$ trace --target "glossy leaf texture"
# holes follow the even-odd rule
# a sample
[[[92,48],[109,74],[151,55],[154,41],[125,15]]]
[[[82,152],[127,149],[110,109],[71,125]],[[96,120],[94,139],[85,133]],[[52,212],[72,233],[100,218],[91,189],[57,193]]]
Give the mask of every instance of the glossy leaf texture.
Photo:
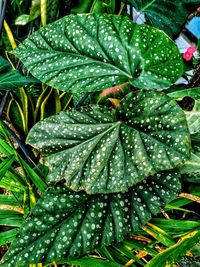
[[[11,66],[8,61],[1,57],[0,58],[0,89],[12,90],[24,86],[28,84],[39,83],[37,82],[39,81],[32,77],[27,77],[22,75],[19,71],[15,70],[12,69]]]
[[[190,142],[188,129],[184,113],[174,100],[162,93],[154,91],[140,91],[137,93],[129,93],[121,102],[117,110],[101,106],[96,105],[88,107],[84,107],[79,110],[73,109],[50,117],[35,125],[29,133],[27,143],[38,149],[42,149],[45,157],[46,163],[50,170],[47,180],[54,183],[64,179],[66,180],[66,185],[75,191],[84,190],[89,194],[127,191],[129,187],[139,182],[145,178],[162,170],[171,169],[185,161],[189,156]]]
[[[126,193],[89,195],[82,192],[76,192],[70,191],[63,185],[50,188],[38,202],[32,214],[24,223],[16,239],[12,244],[4,259],[2,267],[25,266],[30,263],[45,262],[49,262],[67,257],[73,258],[79,256],[103,246],[110,245],[113,241],[118,242],[123,240],[124,236],[135,232],[152,217],[150,216],[159,212],[161,206],[164,205],[177,195],[180,189],[180,184],[177,172],[163,172],[151,177],[135,186],[131,188]]]
[[[165,88],[171,85],[182,75],[183,69],[182,59],[175,43],[162,32],[154,28],[147,25],[136,25],[127,17],[103,14],[104,15],[93,14],[89,15],[73,15],[67,16],[35,32],[14,50],[14,54],[21,59],[27,69],[36,77],[44,83],[63,91],[82,92],[90,91],[91,92],[105,89],[128,82],[136,87],[149,89],[156,88]]]
[[[199,5],[199,0],[142,0],[124,0],[122,1],[132,5],[138,12],[135,19],[137,23],[137,17],[141,14],[145,14],[146,22],[150,25],[162,30],[167,33],[170,37],[174,37],[178,35],[182,30],[183,26],[186,22],[188,17],[192,12],[196,11],[196,9]]]

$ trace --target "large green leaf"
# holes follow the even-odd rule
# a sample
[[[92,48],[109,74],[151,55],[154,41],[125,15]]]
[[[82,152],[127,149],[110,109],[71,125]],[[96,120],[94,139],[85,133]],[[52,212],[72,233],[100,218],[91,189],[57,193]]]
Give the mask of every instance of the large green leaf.
[[[24,41],[13,53],[20,58],[26,67],[33,75],[43,82],[60,90],[77,92],[86,91],[98,91],[128,82],[136,87],[149,89],[154,88],[162,88],[167,87],[172,84],[182,75],[183,63],[177,48],[175,44],[165,34],[158,30],[147,25],[136,25],[127,17],[103,14],[105,15],[92,14],[90,15],[73,15],[67,16],[37,31]]]
[[[146,19],[148,24],[155,26],[155,27],[164,31],[171,37],[176,36],[181,32],[183,26],[187,20],[189,14],[196,10],[199,5],[199,0],[122,0],[132,5],[137,11],[137,18],[141,14],[145,14]]]
[[[35,78],[23,76],[19,71],[15,70],[12,69],[10,65],[4,58],[0,57],[0,89],[5,89],[9,90],[16,89],[23,86],[29,84],[36,83],[38,82]]]
[[[82,108],[79,110],[72,109],[50,117],[39,123],[34,126],[28,135],[27,142],[37,149],[42,149],[46,158],[46,164],[50,169],[50,173],[47,179],[50,182],[57,182],[65,178],[67,186],[74,190],[84,190],[91,194],[99,192],[104,193],[125,191],[131,186],[142,180],[146,177],[159,171],[173,168],[180,164],[188,158],[190,145],[189,134],[184,113],[174,100],[162,93],[154,91],[139,91],[137,94],[129,93],[121,102],[117,111],[106,107],[96,105]]]
[[[180,189],[180,185],[177,173],[173,172],[164,172],[151,177],[132,188],[126,193],[88,195],[83,192],[76,192],[70,191],[64,186],[57,186],[49,189],[38,202],[32,214],[24,223],[16,239],[12,244],[9,251],[4,258],[4,263],[2,267],[25,266],[29,263],[44,262],[49,262],[67,257],[75,258],[102,246],[109,245],[114,241],[118,242],[123,240],[124,236],[135,232],[145,223],[151,218],[151,214],[156,214],[159,210],[161,205],[165,204],[177,194]]]

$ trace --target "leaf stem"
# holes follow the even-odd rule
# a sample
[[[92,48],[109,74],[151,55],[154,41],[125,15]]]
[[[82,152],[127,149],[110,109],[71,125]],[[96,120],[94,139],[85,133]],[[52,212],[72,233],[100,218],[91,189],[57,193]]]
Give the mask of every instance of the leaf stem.
[[[124,8],[125,4],[123,3],[121,3],[120,9],[118,15],[122,15],[121,14]]]
[[[41,22],[42,26],[45,26],[46,24],[46,12],[47,4],[47,0],[41,0]]]

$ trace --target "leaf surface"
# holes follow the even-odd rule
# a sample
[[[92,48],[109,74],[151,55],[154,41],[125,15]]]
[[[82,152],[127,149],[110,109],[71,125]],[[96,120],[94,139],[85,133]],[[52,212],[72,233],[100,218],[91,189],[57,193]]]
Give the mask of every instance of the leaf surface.
[[[196,11],[196,9],[199,5],[199,0],[143,0],[124,0],[124,2],[127,2],[133,6],[137,11],[137,16],[141,14],[145,14],[146,21],[149,25],[153,25],[155,27],[164,31],[171,37],[177,36],[181,32],[182,28],[186,21],[188,17],[192,12]]]
[[[88,91],[92,92],[102,90],[128,82],[136,87],[149,89],[167,87],[172,84],[182,75],[183,69],[182,59],[176,45],[165,34],[158,30],[147,25],[134,25],[131,20],[124,16],[91,14],[92,15],[73,15],[67,16],[37,31],[24,41],[13,53],[20,58],[26,67],[33,75],[43,82],[62,91],[84,92]]]
[[[196,100],[195,103],[195,105],[192,111],[185,111],[187,121],[189,129],[191,134],[199,134],[200,132],[200,100]]]
[[[123,266],[113,261],[113,262],[111,261],[99,259],[95,257],[86,257],[86,256],[80,259],[75,260],[67,261],[68,264],[78,265],[80,267],[86,267],[90,266],[101,267],[123,267]]]
[[[191,97],[195,99],[199,99],[200,97],[200,87],[190,88],[180,88],[182,87],[176,88],[175,86],[169,89],[169,93],[167,92],[168,95],[172,98],[176,99],[181,98],[181,99],[187,96],[190,97]]]
[[[198,243],[200,239],[200,228],[199,228],[195,230],[186,235],[179,239],[177,243],[176,244],[157,254],[152,260],[147,263],[146,267],[164,267],[169,266],[174,263],[178,261],[181,257],[185,255],[187,251],[191,249],[194,245]]]
[[[189,182],[200,183],[200,156],[198,154],[192,153],[191,154],[191,159],[182,165],[179,169],[180,173],[183,174],[184,181],[185,180]]]
[[[141,91],[137,94],[129,93],[122,101],[117,110],[95,105],[91,107],[85,107],[78,110],[73,109],[50,117],[39,123],[34,126],[28,135],[27,142],[34,147],[38,149],[43,149],[47,165],[50,169],[50,173],[47,180],[54,183],[64,179],[66,180],[66,185],[75,191],[84,190],[89,194],[127,191],[130,186],[137,183],[150,175],[162,170],[171,169],[185,161],[189,156],[190,140],[184,113],[174,100],[161,93],[152,91]]]
[[[4,58],[0,57],[0,89],[4,89],[11,90],[16,89],[18,88],[26,85],[29,84],[37,83],[38,82],[35,78],[23,76],[19,71],[15,70],[12,69],[10,65]]]
[[[177,173],[173,172],[163,172],[151,177],[135,186],[131,188],[125,193],[88,195],[83,192],[76,192],[70,191],[64,186],[56,186],[49,189],[38,202],[32,214],[24,223],[16,239],[12,244],[4,259],[2,267],[19,266],[25,266],[30,263],[57,261],[67,257],[73,258],[84,254],[95,249],[106,245],[110,245],[113,241],[118,242],[123,240],[124,236],[135,232],[151,218],[151,214],[155,214],[159,211],[160,207],[170,201],[177,194],[180,189],[180,184]]]

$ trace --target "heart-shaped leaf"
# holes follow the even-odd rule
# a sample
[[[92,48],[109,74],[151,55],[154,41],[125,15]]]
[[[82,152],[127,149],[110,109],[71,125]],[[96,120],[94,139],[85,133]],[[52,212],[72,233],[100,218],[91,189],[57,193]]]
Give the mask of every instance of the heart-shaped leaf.
[[[30,72],[41,81],[60,90],[77,92],[96,91],[101,90],[125,83],[129,82],[136,87],[149,89],[167,87],[172,84],[182,75],[183,69],[183,63],[177,48],[173,41],[167,37],[164,33],[147,25],[136,25],[127,17],[103,14],[105,15],[90,14],[92,15],[73,15],[67,16],[37,31],[24,41],[13,53],[20,58]]]
[[[189,157],[189,150],[190,146],[189,133],[184,113],[174,100],[162,93],[154,91],[139,91],[137,94],[129,93],[121,102],[117,110],[95,105],[91,107],[85,107],[78,110],[73,109],[50,117],[35,125],[30,132],[28,136],[27,142],[37,149],[42,149],[46,158],[46,163],[50,169],[50,173],[47,179],[50,182],[57,182],[63,179],[66,179],[66,185],[75,191],[84,190],[89,194],[127,191],[130,186],[137,183],[146,177],[159,171],[174,168]]]
[[[155,27],[164,31],[171,37],[177,36],[181,32],[182,28],[186,21],[188,17],[192,12],[196,11],[196,9],[199,5],[199,0],[142,0],[123,0],[123,1],[132,5],[137,11],[137,17],[141,14],[144,14],[148,24],[155,26]]]
[[[25,266],[30,263],[49,262],[67,257],[72,257],[80,256],[95,249],[106,245],[110,245],[113,241],[119,241],[123,240],[124,236],[135,232],[150,219],[152,214],[158,213],[160,207],[170,201],[177,194],[180,189],[180,184],[177,173],[173,172],[164,172],[151,177],[130,189],[127,193],[88,195],[82,192],[73,192],[62,186],[57,186],[49,189],[38,202],[32,214],[24,223],[16,239],[12,244],[9,251],[4,258],[3,267]]]

